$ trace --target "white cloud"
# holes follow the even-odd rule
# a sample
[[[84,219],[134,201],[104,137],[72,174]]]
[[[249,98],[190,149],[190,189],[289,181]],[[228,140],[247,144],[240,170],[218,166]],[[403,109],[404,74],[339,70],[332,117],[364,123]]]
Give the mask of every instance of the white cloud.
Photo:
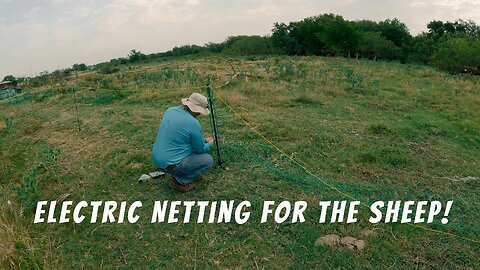
[[[480,6],[480,0],[443,0],[431,1],[414,0],[411,4],[412,7],[421,6],[425,6],[430,5],[442,7],[447,8],[451,8],[455,10],[461,9],[461,8],[467,6],[465,5],[472,6]]]
[[[219,42],[232,35],[245,34],[253,34],[262,35],[269,34],[274,22],[284,22],[297,21],[307,17],[327,13],[341,14],[347,19],[364,19],[381,20],[395,17],[405,22],[414,33],[424,30],[430,20],[476,19],[480,18],[480,0],[443,0],[437,1],[407,0],[390,1],[380,0],[349,0],[327,1],[305,0],[181,0],[52,0],[22,1],[0,0],[0,62],[0,78],[10,73],[17,75],[32,75],[30,71],[37,72],[70,66],[74,63],[83,62],[92,64],[127,55],[130,49],[134,48],[145,53],[162,51],[185,44],[203,44],[209,41]]]

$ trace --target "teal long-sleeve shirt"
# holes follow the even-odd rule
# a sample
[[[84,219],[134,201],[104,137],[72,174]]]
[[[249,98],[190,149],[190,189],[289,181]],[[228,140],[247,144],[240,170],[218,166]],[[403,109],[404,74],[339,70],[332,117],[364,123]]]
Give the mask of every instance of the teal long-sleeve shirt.
[[[169,165],[180,163],[183,158],[194,153],[202,154],[210,151],[212,144],[204,140],[200,123],[192,115],[181,106],[173,107],[166,110],[160,124],[152,151],[152,159],[156,166],[163,169]]]

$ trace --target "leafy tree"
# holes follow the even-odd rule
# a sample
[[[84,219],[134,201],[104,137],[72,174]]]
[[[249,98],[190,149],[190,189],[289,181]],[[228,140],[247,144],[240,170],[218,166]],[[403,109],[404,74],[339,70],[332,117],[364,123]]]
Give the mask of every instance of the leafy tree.
[[[18,79],[16,78],[12,75],[8,75],[4,77],[3,81],[10,81],[14,87],[15,86],[16,86],[18,82]]]
[[[210,42],[204,45],[204,46],[206,49],[207,50],[214,53],[221,53],[226,47],[226,43],[224,42],[220,43],[216,43]]]
[[[82,63],[80,64],[74,64],[72,67],[73,70],[78,71],[83,71],[87,69],[87,68],[86,64]]]
[[[15,77],[12,75],[8,75],[4,77],[2,81],[10,81],[14,83],[17,81]]]
[[[383,21],[378,24],[379,30],[384,37],[388,40],[392,41],[396,46],[400,47],[411,40],[412,36],[410,34],[408,29],[406,25],[397,19],[388,19]]]
[[[323,30],[315,34],[324,45],[326,49],[336,54],[340,54],[345,53],[350,57],[351,53],[356,50],[360,43],[361,39],[361,34],[354,28],[353,24],[346,21],[340,16],[336,16],[332,17],[327,17],[322,18],[321,22]]]
[[[465,37],[454,37],[450,36],[442,39],[432,57],[432,63],[440,68],[453,72],[461,72],[480,71],[480,38]]]
[[[229,53],[240,55],[246,55],[267,54],[271,54],[271,46],[269,38],[265,37],[257,36],[242,36],[244,37],[235,38],[233,43],[225,50]]]
[[[135,62],[140,61],[146,59],[146,55],[140,52],[141,51],[137,51],[134,49],[132,49],[128,55],[128,58],[129,62]]]
[[[196,54],[203,52],[204,50],[205,49],[200,46],[196,45],[183,45],[185,46],[175,47],[173,48],[171,52],[172,56],[182,56]]]
[[[427,64],[429,63],[437,45],[436,41],[427,33],[421,33],[413,38],[409,45],[406,49],[407,55],[407,62],[415,63],[420,64]]]
[[[456,27],[457,31],[458,31],[465,34],[466,36],[473,37],[480,37],[480,26],[475,23],[475,22],[470,20],[466,21],[461,20],[457,20],[456,22],[457,26]]]
[[[272,46],[274,51],[280,54],[289,54],[292,41],[289,35],[290,29],[291,28],[284,23],[280,23],[276,22],[272,30],[271,41]]]
[[[362,20],[358,21],[352,22],[356,30],[360,32],[380,32],[380,29],[378,23],[370,20]]]
[[[390,60],[397,59],[399,56],[401,51],[400,48],[395,45],[392,41],[388,40],[383,36],[382,36],[380,32],[366,32],[362,34],[362,41],[359,47],[359,53],[364,57],[371,59],[381,59]]]
[[[439,37],[443,36],[445,32],[444,25],[443,21],[439,21],[435,20],[430,22],[427,24],[428,31],[428,35],[431,37]]]
[[[358,44],[360,36],[354,28],[353,25],[346,21],[341,16],[332,14],[325,14],[317,16],[310,17],[298,22],[292,22],[287,25],[283,23],[275,23],[272,32],[272,45],[278,51],[291,55],[315,55],[338,54],[348,54],[354,50]]]
[[[436,20],[432,21],[427,24],[428,31],[428,35],[434,39],[438,39],[442,37],[447,34],[451,36],[463,36],[476,37],[480,36],[480,26],[476,25],[474,21],[464,21],[459,19],[454,22],[448,22],[450,21],[445,22]]]

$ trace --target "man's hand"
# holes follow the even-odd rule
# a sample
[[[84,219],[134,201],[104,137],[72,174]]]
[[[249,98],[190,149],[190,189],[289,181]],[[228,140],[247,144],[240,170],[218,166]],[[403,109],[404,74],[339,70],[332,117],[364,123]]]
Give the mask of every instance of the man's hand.
[[[212,137],[208,137],[207,136],[206,141],[213,144],[214,141]]]

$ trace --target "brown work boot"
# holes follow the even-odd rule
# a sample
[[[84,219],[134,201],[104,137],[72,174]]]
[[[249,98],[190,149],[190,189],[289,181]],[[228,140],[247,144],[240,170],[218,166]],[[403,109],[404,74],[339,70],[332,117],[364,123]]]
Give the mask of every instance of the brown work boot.
[[[179,184],[173,176],[170,182],[170,187],[181,192],[186,192],[190,191],[193,187],[193,184],[191,183],[185,185],[181,185],[180,182]]]

